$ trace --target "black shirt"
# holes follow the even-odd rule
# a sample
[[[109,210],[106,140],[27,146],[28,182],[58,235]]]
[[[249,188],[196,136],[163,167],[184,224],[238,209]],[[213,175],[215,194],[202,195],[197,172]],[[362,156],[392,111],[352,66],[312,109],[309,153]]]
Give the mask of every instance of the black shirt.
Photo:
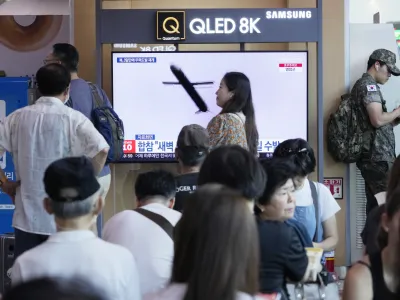
[[[373,300],[396,300],[400,299],[400,295],[397,293],[392,293],[388,288],[386,284],[384,279],[382,259],[381,252],[377,252],[370,256],[370,265],[369,265],[362,261],[358,262],[367,266],[370,270],[372,278],[373,284],[372,288],[373,290]]]
[[[174,210],[178,210],[176,211],[182,212],[184,207],[184,202],[187,196],[191,193],[195,191],[197,187],[197,181],[199,173],[195,172],[196,173],[189,173],[180,175],[176,177],[177,190],[176,192]]]
[[[361,234],[362,241],[365,246],[367,256],[368,255],[372,255],[376,253],[380,252],[378,241],[378,234],[380,230],[380,224],[381,216],[385,210],[385,204],[378,206],[371,210],[367,217],[366,223],[364,228]]]
[[[283,292],[287,294],[286,285],[286,278],[294,282],[299,282],[303,277],[306,271],[308,264],[308,258],[305,250],[301,243],[297,234],[291,226],[285,223],[276,221],[264,221],[257,219],[259,235],[261,260],[260,267],[260,292],[267,294],[277,292]]]

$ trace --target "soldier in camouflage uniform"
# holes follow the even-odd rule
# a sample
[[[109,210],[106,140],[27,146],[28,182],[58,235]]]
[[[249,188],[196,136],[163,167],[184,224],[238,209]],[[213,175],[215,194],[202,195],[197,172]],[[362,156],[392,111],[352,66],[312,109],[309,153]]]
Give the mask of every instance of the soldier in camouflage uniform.
[[[400,76],[400,71],[396,65],[396,55],[391,51],[384,49],[378,49],[373,52],[369,58],[367,70],[362,76],[354,85],[351,92],[352,99],[357,102],[357,107],[359,107],[362,122],[360,124],[363,130],[371,132],[372,140],[365,152],[357,163],[357,165],[365,181],[365,188],[367,200],[367,206],[366,210],[367,214],[378,204],[377,197],[385,197],[385,194],[380,194],[386,192],[387,184],[387,179],[391,167],[395,159],[395,138],[393,128],[400,122],[400,108],[397,108],[391,112],[387,112],[386,103],[383,97],[378,84],[384,85],[392,75],[396,76]]]

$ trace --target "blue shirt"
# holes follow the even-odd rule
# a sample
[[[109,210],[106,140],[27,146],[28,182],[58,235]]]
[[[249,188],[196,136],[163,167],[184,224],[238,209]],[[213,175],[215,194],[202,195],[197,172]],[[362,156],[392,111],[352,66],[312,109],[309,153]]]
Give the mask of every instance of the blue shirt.
[[[286,223],[294,229],[298,236],[303,247],[313,247],[313,243],[307,231],[307,229],[303,224],[298,221],[294,219],[290,219],[284,222]]]
[[[88,83],[84,80],[79,78],[80,79],[75,79],[71,81],[70,94],[70,100],[72,98],[73,108],[83,114],[88,118],[92,120],[91,114],[94,107],[94,101],[90,87]],[[100,88],[98,88],[99,95],[107,106],[111,107],[110,101],[104,91]],[[100,172],[99,177],[102,177],[110,174],[110,170],[109,165],[105,165],[102,171]]]

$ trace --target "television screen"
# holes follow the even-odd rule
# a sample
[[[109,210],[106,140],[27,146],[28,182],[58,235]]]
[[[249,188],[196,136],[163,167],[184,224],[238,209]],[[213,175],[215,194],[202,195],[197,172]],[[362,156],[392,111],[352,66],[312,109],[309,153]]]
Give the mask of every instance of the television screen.
[[[182,127],[189,124],[198,124],[206,127],[210,120],[222,110],[216,103],[216,92],[225,73],[232,71],[242,72],[250,79],[257,126],[259,133],[259,145],[258,150],[261,158],[270,156],[279,142],[291,138],[307,138],[308,89],[307,84],[307,52],[152,52],[113,52],[112,57],[113,91],[113,107],[124,123],[125,129],[124,157],[121,162],[173,161],[177,137]],[[196,106],[170,70],[170,65],[175,65],[183,71],[208,106],[208,112],[199,112]]]

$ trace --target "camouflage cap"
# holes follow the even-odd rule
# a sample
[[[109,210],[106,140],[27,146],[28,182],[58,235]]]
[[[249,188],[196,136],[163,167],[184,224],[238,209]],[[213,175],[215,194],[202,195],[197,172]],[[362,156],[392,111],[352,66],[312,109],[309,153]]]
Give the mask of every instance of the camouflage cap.
[[[391,74],[395,76],[400,76],[400,70],[396,65],[396,54],[388,50],[384,49],[377,49],[370,55],[370,59],[378,60],[381,61],[387,65]]]

